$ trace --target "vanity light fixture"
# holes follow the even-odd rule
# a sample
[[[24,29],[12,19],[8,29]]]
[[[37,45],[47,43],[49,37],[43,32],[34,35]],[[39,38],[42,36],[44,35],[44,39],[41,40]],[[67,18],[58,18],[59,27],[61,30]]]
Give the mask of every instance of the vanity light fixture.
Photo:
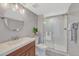
[[[25,12],[25,10],[17,4],[13,5],[13,6],[12,10],[20,13],[20,14],[24,14]]]
[[[19,7],[16,3],[15,5],[15,8],[18,9],[19,9]]]
[[[13,4],[9,3],[11,4],[7,3],[3,3],[1,4],[2,8],[6,10],[8,8],[12,8],[10,9],[21,14],[24,14],[25,12],[24,8],[21,8],[23,7],[18,5],[20,4],[15,3],[17,4]]]

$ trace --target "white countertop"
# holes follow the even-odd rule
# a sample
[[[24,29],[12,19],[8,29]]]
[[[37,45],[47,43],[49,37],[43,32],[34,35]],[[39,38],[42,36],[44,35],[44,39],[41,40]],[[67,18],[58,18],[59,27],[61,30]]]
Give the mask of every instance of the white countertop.
[[[2,43],[0,43],[0,56],[5,56],[14,51],[30,43],[35,40],[35,38],[23,37],[25,38],[16,39],[18,40],[13,40]]]

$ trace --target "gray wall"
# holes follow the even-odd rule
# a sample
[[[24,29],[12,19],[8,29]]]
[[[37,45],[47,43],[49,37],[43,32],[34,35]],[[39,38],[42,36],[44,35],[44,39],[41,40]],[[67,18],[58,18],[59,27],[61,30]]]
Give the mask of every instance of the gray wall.
[[[44,43],[44,36],[43,38],[44,34],[44,26],[43,28],[44,23],[43,25],[44,20],[44,16],[43,15],[39,15],[38,17],[38,21],[37,25],[39,33],[39,43]]]
[[[33,36],[32,29],[35,25],[36,27],[38,17],[36,17],[38,16],[28,10],[26,9],[25,15],[22,16],[22,15],[17,14],[16,17],[14,17],[13,16],[13,12],[9,11],[11,12],[6,14],[11,16],[14,18],[19,19],[20,19],[20,18],[24,20],[24,26],[22,30],[18,32],[14,32],[7,29],[4,25],[4,23],[2,19],[0,19],[0,42],[2,42],[12,38],[13,37],[17,36],[22,37],[26,36],[27,37],[32,37]],[[6,10],[5,10],[0,7],[0,16],[4,16],[6,12]],[[7,10],[9,10],[8,8]]]
[[[69,55],[78,55],[79,57],[79,30],[78,28],[77,35],[78,33],[77,38],[77,43],[76,43],[73,41],[71,41],[71,30],[70,32],[71,28],[71,24],[74,23],[79,23],[79,3],[75,3],[71,4],[71,5],[68,12],[68,30],[69,28],[68,33],[68,49]],[[79,26],[78,25],[78,27],[79,27]]]

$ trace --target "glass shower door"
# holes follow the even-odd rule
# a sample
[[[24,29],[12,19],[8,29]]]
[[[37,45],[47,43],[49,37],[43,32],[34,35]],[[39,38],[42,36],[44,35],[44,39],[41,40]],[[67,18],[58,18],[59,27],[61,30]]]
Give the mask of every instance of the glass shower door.
[[[60,15],[62,16],[51,17],[44,20],[44,31],[45,43],[47,47],[48,45],[48,48],[54,49],[59,51],[66,52],[67,52],[67,29],[66,31],[67,25],[67,19],[66,15]]]
[[[45,19],[44,24],[44,41],[45,45],[49,48],[54,48],[54,44],[53,35],[52,29],[53,31],[52,27],[52,23],[49,23],[51,22],[47,19]]]

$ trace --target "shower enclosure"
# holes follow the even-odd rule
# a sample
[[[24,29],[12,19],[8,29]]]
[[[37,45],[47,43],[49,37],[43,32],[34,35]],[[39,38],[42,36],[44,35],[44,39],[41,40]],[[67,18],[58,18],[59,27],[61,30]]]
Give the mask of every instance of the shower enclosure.
[[[47,46],[46,51],[46,52],[48,53],[45,53],[49,55],[49,53],[52,52],[51,55],[52,55],[56,54],[54,52],[56,51],[58,54],[58,51],[60,55],[66,55],[67,53],[67,15],[59,15],[61,16],[57,16],[45,18],[44,23],[43,21],[44,29],[44,44]],[[47,52],[47,51],[51,51],[49,52]],[[54,53],[54,54],[53,54],[53,53]]]
[[[68,55],[79,56],[79,7],[78,9],[79,3],[75,3],[71,4],[71,5],[67,13],[67,14],[55,16],[53,16],[45,18],[43,23],[44,29],[43,27],[44,35],[44,43],[47,47],[46,50],[46,54],[49,55],[53,56],[54,55],[59,55],[57,56],[64,55]]]
[[[79,56],[79,10],[78,6],[79,8],[79,3],[75,3],[71,4],[71,5],[68,12],[68,54],[71,55],[75,56]]]

